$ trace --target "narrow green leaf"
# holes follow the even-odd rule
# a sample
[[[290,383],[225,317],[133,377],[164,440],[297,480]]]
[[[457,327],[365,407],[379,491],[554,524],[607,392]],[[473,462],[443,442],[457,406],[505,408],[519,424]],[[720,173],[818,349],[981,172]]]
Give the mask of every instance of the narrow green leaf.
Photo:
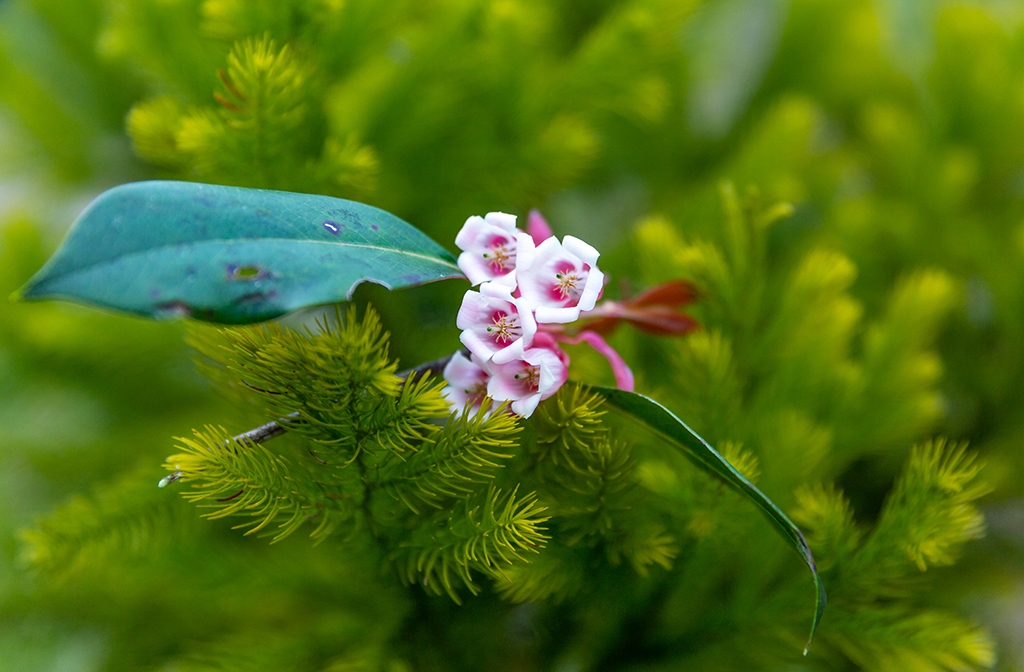
[[[348,299],[357,284],[370,281],[392,289],[462,276],[452,255],[421,232],[399,218],[374,207],[331,197],[190,183],[154,181],[121,185],[98,196],[82,213],[54,257],[20,290],[23,299],[60,298],[157,318],[185,315],[203,320],[226,323],[247,323],[269,319],[302,307]]]
[[[607,387],[593,386],[593,390],[604,396],[608,405],[616,410],[645,425],[680,448],[688,458],[700,467],[723,480],[760,507],[770,520],[793,546],[811,571],[815,586],[816,607],[809,639],[804,651],[805,655],[825,609],[827,598],[810,549],[802,533],[783,511],[740,473],[702,438],[674,414],[659,403],[641,394]]]

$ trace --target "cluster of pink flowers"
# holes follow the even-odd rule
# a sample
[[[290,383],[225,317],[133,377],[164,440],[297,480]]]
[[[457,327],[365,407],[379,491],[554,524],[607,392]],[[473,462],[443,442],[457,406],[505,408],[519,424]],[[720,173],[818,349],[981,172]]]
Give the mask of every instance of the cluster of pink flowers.
[[[553,395],[567,379],[569,359],[558,342],[588,342],[612,361],[620,386],[632,387],[632,373],[597,333],[585,331],[570,337],[564,327],[594,308],[603,288],[604,274],[597,268],[598,250],[571,235],[557,240],[540,214],[532,212],[526,232],[516,228],[516,217],[499,212],[469,218],[455,239],[462,252],[457,263],[478,291],[467,291],[456,321],[462,332],[460,339],[470,354],[456,353],[444,370],[446,396],[456,411],[468,404],[476,408],[487,396],[496,401],[510,401],[512,413],[529,418],[541,401]]]

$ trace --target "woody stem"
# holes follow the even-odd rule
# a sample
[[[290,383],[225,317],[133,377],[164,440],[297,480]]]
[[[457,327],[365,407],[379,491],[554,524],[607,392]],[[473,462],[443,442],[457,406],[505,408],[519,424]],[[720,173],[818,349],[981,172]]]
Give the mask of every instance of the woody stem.
[[[277,437],[287,432],[287,425],[299,421],[300,416],[297,411],[275,421],[272,421],[233,437],[231,441],[244,444],[258,444]],[[433,375],[439,375],[454,355],[449,355],[439,359],[424,363],[416,367],[399,372],[395,375],[404,381],[413,380],[428,374]]]

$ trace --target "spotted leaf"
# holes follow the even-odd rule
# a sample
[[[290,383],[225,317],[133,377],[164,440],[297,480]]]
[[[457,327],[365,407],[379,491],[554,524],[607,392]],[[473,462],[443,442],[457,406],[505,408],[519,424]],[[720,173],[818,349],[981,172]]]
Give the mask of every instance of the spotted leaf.
[[[378,208],[331,197],[180,182],[156,181],[124,184],[100,195],[81,214],[55,256],[20,290],[20,299],[59,298],[135,314],[160,318],[184,315],[220,323],[248,323],[269,319],[303,307],[346,300],[360,282],[373,282],[392,289],[462,276],[452,255],[410,224]]]

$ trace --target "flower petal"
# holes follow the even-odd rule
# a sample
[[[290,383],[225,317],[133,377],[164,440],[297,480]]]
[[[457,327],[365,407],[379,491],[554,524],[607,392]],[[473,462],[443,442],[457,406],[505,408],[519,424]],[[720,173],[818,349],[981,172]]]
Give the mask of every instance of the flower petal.
[[[562,246],[569,253],[574,255],[590,266],[595,266],[600,255],[596,249],[587,243],[571,235],[567,235],[563,237]]]
[[[504,348],[496,352],[491,356],[491,360],[496,364],[504,364],[523,357],[525,349],[523,339],[519,339]]]
[[[532,209],[529,214],[527,232],[536,244],[539,244],[545,240],[553,236],[552,230],[546,220],[537,209]]]
[[[472,330],[464,330],[460,335],[460,340],[467,349],[476,357],[485,362],[490,360],[495,353],[490,343],[485,340]]]
[[[487,223],[501,228],[509,232],[515,231],[517,216],[500,212],[489,212],[484,218]]]
[[[489,378],[489,374],[481,364],[468,358],[460,351],[455,353],[444,369],[443,374],[444,379],[452,385],[462,387],[469,387],[477,383],[484,378]]]
[[[538,393],[525,398],[517,400],[512,402],[511,407],[512,412],[523,418],[528,418],[533,414],[542,399]]]
[[[536,321],[541,324],[547,324],[551,323],[564,324],[573,322],[577,320],[581,311],[579,307],[556,308],[545,306],[538,306],[535,311]]]
[[[536,245],[534,239],[528,234],[524,232],[516,231],[517,251],[516,269],[528,269],[532,264],[534,260],[536,251]]]
[[[583,291],[576,306],[582,311],[592,310],[594,308],[603,288],[604,282],[604,274],[600,270],[591,265]]]
[[[491,265],[479,252],[471,251],[467,251],[460,254],[458,258],[457,263],[460,269],[467,277],[473,286],[481,283],[495,279],[495,275],[491,269]]]
[[[489,316],[489,303],[483,294],[475,291],[469,290],[465,294],[456,319],[456,324],[459,329],[468,329],[486,320]]]
[[[511,287],[515,287],[515,277],[506,277],[516,269],[517,249],[521,240],[528,239],[527,259],[532,258],[533,242],[526,234],[515,229],[515,216],[502,213],[488,213],[486,218],[475,216],[469,217],[457,235],[455,241],[457,246],[463,251],[458,258],[458,266],[474,285],[497,279]]]
[[[512,298],[511,288],[497,283],[486,282],[481,285],[479,292],[470,290],[465,295],[455,323],[462,331],[459,339],[471,352],[485,362],[497,357],[497,363],[506,363],[522,356],[526,348],[532,345],[537,326],[529,304],[520,298]]]
[[[575,337],[563,337],[563,342],[574,344],[585,342],[606,358],[616,379],[616,386],[620,389],[633,392],[635,383],[633,373],[619,353],[598,334],[592,331],[582,331]]]
[[[475,245],[486,225],[486,221],[482,217],[476,216],[470,216],[466,221],[456,236],[455,241],[456,246],[460,249],[465,250]]]
[[[457,352],[450,359],[444,370],[443,375],[448,384],[442,391],[442,395],[446,398],[451,408],[455,412],[462,411],[468,403],[473,408],[480,407],[485,397],[490,374],[478,358],[468,358],[461,352]]]

